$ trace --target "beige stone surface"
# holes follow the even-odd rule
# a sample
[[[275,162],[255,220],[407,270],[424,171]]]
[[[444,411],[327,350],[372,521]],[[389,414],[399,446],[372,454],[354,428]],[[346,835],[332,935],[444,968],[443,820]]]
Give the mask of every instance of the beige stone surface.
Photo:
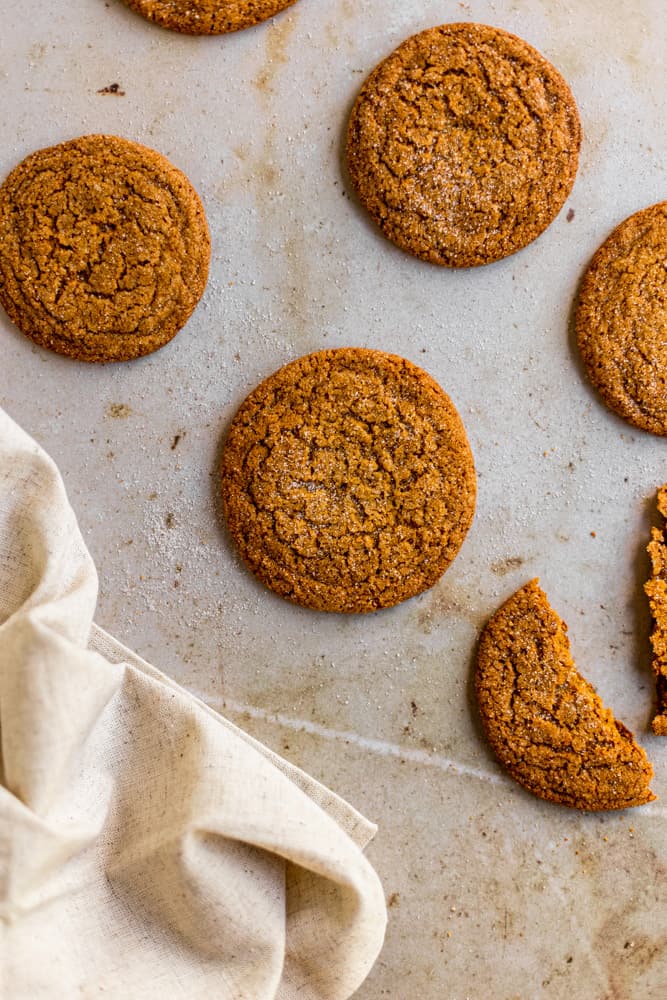
[[[602,239],[627,215],[665,197],[667,22],[661,0],[624,4],[513,0],[445,4],[431,0],[302,0],[274,21],[223,39],[179,37],[140,20],[118,0],[56,0],[48,6],[5,0],[0,48],[0,172],[3,176],[31,150],[87,132],[113,132],[154,147],[187,173],[205,202],[213,243],[210,279],[201,304],[180,334],[161,353],[123,366],[85,367],[36,348],[0,315],[0,396],[5,407],[57,460],[102,579],[97,622],[239,724],[343,795],[380,826],[369,853],[385,885],[390,917],[387,945],[358,998],[405,1000],[658,1000],[667,984],[667,744],[649,733],[652,708],[648,611],[642,589],[655,491],[665,480],[665,442],[624,424],[601,405],[586,381],[571,331],[572,302],[585,267]],[[465,422],[480,477],[476,520],[456,560],[436,587],[412,601],[368,617],[326,615],[290,606],[261,587],[243,568],[219,522],[214,475],[222,436],[245,394],[279,365],[308,351],[345,344],[401,353],[431,373],[451,397]],[[474,271],[446,272],[406,256],[382,238],[355,201],[341,165],[347,114],[364,75],[406,35],[442,21],[471,19],[497,25],[524,36],[563,72],[579,105],[584,134],[578,179],[562,212],[539,240],[512,258]],[[657,802],[631,813],[583,815],[533,799],[499,771],[482,739],[471,702],[471,669],[479,627],[508,595],[535,575],[570,628],[573,653],[581,671],[642,742],[655,766]]]

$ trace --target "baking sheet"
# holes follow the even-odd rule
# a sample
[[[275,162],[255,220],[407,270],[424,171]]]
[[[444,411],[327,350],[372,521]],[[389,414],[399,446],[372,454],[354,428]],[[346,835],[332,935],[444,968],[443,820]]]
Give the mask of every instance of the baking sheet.
[[[101,576],[97,622],[256,736],[351,800],[381,827],[369,853],[385,885],[390,917],[385,949],[358,997],[428,1000],[664,997],[667,986],[666,834],[667,745],[648,733],[652,703],[647,610],[642,591],[654,491],[667,477],[665,441],[634,430],[604,409],[586,382],[571,334],[571,308],[581,273],[598,245],[625,216],[666,196],[667,15],[661,0],[577,4],[547,0],[460,3],[374,0],[302,0],[273,21],[236,35],[205,39],[177,36],[145,22],[117,0],[4,0],[0,52],[0,174],[37,148],[88,132],[112,132],[156,147],[188,174],[203,198],[214,240],[211,274],[205,297],[185,329],[160,353],[128,365],[82,366],[34,347],[0,314],[0,393],[3,405],[57,460]],[[426,368],[452,396],[466,424],[479,474],[476,521],[455,563],[430,593],[370,617],[318,614],[291,606],[260,587],[241,566],[218,519],[215,470],[223,433],[245,393],[280,365],[308,351],[347,344],[392,350]],[[384,241],[356,203],[342,168],[344,128],[351,103],[367,72],[402,39],[422,28],[456,19],[490,23],[522,35],[562,70],[578,102],[585,134],[577,182],[565,208],[540,240],[504,262],[464,272],[445,271],[411,258]],[[621,814],[582,815],[535,800],[502,774],[481,738],[471,702],[471,667],[478,630],[503,599],[535,575],[568,624],[576,661],[618,716],[637,733],[655,765],[657,803]]]

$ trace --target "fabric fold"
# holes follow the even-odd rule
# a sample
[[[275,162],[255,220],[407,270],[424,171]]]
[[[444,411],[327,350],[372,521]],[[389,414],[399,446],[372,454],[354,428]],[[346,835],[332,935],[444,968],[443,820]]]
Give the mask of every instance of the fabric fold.
[[[0,409],[0,993],[10,998],[73,997],[193,998],[213,996],[239,1000],[346,1000],[364,980],[382,945],[386,917],[382,885],[361,850],[375,829],[341,799],[271,752],[93,624],[98,579],[55,466],[42,450]]]

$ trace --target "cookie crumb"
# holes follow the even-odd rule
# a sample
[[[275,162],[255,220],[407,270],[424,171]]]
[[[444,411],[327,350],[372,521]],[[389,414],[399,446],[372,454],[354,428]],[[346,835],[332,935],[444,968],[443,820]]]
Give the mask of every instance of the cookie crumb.
[[[97,94],[106,95],[125,96],[126,92],[120,88],[120,84],[116,82],[97,90]]]

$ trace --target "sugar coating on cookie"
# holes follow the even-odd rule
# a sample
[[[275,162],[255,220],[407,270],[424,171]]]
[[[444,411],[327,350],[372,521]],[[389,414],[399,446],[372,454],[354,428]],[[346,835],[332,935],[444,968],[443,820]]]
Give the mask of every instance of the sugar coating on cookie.
[[[431,262],[452,268],[488,264],[515,252],[534,240],[555,218],[571,190],[577,169],[582,132],[575,100],[559,72],[528,43],[502,30],[482,24],[454,23],[428,29],[406,40],[375,69],[362,87],[351,114],[347,138],[347,158],[350,175],[360,200],[386,236],[404,250]]]
[[[187,321],[206,287],[211,242],[202,203],[187,177],[158,152],[118,137],[92,134],[35,152],[20,163],[0,187],[0,302],[19,329],[39,345],[78,360],[95,362],[124,361],[143,356],[165,345]]]
[[[165,28],[184,33],[198,35],[210,35],[228,33],[250,27],[275,15],[293,4],[297,0],[124,0],[130,7],[143,16]]]
[[[651,564],[651,577],[643,587],[648,598],[653,624],[651,635],[651,643],[653,655],[652,665],[656,683],[656,713],[652,721],[652,728],[655,735],[667,736],[667,483],[658,491],[657,506],[663,520],[663,526],[651,528],[651,539],[647,548]]]
[[[491,748],[512,777],[532,793],[546,800],[584,810],[610,810],[642,805],[656,798],[648,786],[654,772],[642,748],[635,741],[631,732],[606,708],[590,683],[577,671],[571,656],[565,624],[551,607],[535,579],[516,592],[489,621],[482,634],[478,650],[475,685],[481,719]]]
[[[450,398],[428,374],[404,358],[368,349],[346,348],[319,352],[297,359],[272,375],[247,397],[231,424],[223,450],[221,478],[223,508],[228,528],[249,568],[263,583],[286,599],[313,609],[343,612],[368,612],[396,604],[434,585],[457,554],[473,519],[476,491],[474,464],[464,427]]]
[[[576,314],[576,331],[579,349],[590,380],[608,407],[632,425],[660,436],[667,436],[667,200],[633,214],[619,225],[596,252],[582,282]]]

